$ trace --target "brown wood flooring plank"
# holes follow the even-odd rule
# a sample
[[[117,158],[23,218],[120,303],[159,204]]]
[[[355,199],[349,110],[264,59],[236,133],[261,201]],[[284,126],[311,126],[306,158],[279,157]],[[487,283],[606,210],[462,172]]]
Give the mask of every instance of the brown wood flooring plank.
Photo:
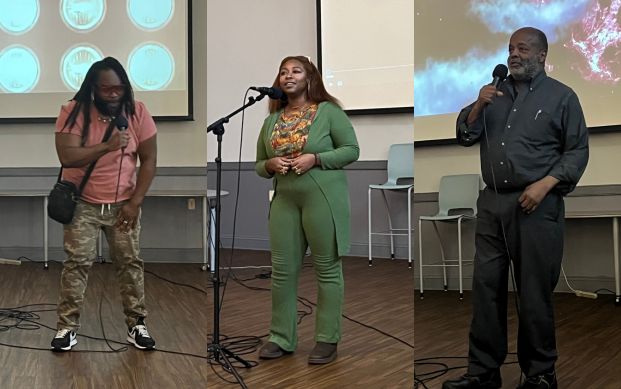
[[[219,380],[204,359],[153,352],[144,352],[131,348],[127,352],[115,354],[67,352],[57,353],[0,347],[0,388],[15,389],[151,389],[236,388]],[[243,357],[260,362],[256,368],[239,370],[250,389],[277,388],[351,388],[388,389],[413,387],[413,349],[374,331],[343,319],[344,333],[336,362],[326,366],[309,366],[306,359],[314,344],[313,338],[315,313],[304,318],[299,328],[299,346],[295,353],[274,361],[258,360],[258,352]],[[208,274],[200,271],[197,264],[147,264],[146,269],[177,282],[189,284],[209,291],[208,296],[192,289],[171,284],[146,273],[147,323],[159,349],[206,355],[207,334],[213,332],[213,296]],[[414,344],[413,274],[404,261],[376,260],[371,268],[363,258],[344,258],[345,290],[344,313],[354,319]],[[107,338],[124,342],[126,329],[113,266],[94,264],[90,274],[79,334],[101,337],[99,318],[99,301],[103,294],[102,316]],[[37,303],[57,303],[61,267],[53,262],[47,272],[42,265],[24,262],[21,266],[0,265],[0,307],[4,308]],[[230,281],[226,291],[220,331],[227,336],[265,335],[269,330],[271,300],[269,292],[251,291]],[[47,348],[55,332],[43,328],[35,331],[15,330],[0,332],[0,342],[16,345]],[[269,265],[269,252],[235,250],[235,266]],[[300,278],[299,294],[315,302],[317,290],[313,269],[305,267]],[[75,350],[108,350],[104,342],[79,337]],[[53,311],[40,313],[42,323],[55,328],[57,317]],[[260,269],[236,270],[238,278],[252,278]],[[269,288],[270,281],[256,279],[246,284]],[[224,250],[222,254],[227,260],[231,251]]]
[[[27,389],[140,389],[205,388],[207,381],[206,360],[156,352],[143,352],[131,347],[126,353],[112,354],[68,352],[62,353],[16,349],[0,346],[0,389]],[[206,356],[207,332],[206,324],[208,311],[205,302],[207,296],[191,289],[170,284],[146,274],[146,297],[149,316],[146,322],[150,332],[156,341],[158,349],[178,351]],[[107,338],[125,342],[126,329],[114,266],[96,264],[91,268],[79,334],[101,337],[99,318],[99,301],[103,294],[102,316]],[[43,265],[25,262],[20,266],[0,265],[0,307],[6,308],[39,303],[56,303],[59,295],[61,265],[52,262],[48,271],[43,270]],[[165,277],[204,289],[209,285],[207,274],[198,270],[199,264],[154,264],[148,263],[146,269]],[[13,329],[0,333],[0,342],[9,344],[33,347],[48,348],[55,331],[43,328],[35,331],[28,331]],[[73,350],[109,350],[104,342],[78,337],[78,344]],[[57,320],[56,312],[41,312],[41,323],[55,328]],[[44,309],[56,309],[52,306]]]
[[[611,295],[602,295],[596,300],[579,298],[572,294],[555,293],[554,297],[559,359],[556,365],[560,388],[569,389],[599,388],[604,389],[621,388],[621,355],[618,351],[621,343],[621,309],[615,307]],[[417,359],[442,356],[468,356],[468,335],[472,314],[472,303],[471,292],[465,292],[463,301],[459,301],[457,292],[425,291],[425,300],[415,299],[415,355]],[[512,293],[510,294],[508,327],[509,351],[515,353],[517,346],[517,315]],[[516,388],[519,383],[520,370],[517,364],[502,366],[503,388]],[[440,388],[444,380],[464,374],[466,369],[452,370],[445,375],[426,384],[430,388]],[[452,367],[467,365],[467,359],[450,361],[438,360]],[[439,370],[439,367],[425,366],[416,369],[417,374]],[[506,361],[517,361],[517,356],[509,356]]]
[[[258,360],[258,351],[245,357],[249,360],[259,361],[259,366],[249,369],[238,369],[249,388],[273,388],[278,389],[301,388],[325,389],[342,388],[396,389],[413,387],[413,349],[374,331],[343,319],[343,337],[339,347],[339,357],[334,363],[324,366],[312,366],[307,364],[307,358],[314,345],[314,331],[315,313],[304,318],[298,329],[299,345],[294,353],[272,361]],[[376,260],[371,268],[365,259],[344,257],[345,294],[344,314],[362,323],[376,327],[411,344],[414,340],[413,325],[413,273],[405,261]],[[269,292],[248,290],[231,282],[227,288],[221,319],[221,332],[229,336],[252,335],[263,335],[269,332],[271,301]],[[317,287],[313,268],[304,268],[300,274],[299,295],[313,302],[317,301]],[[269,265],[269,252],[237,251],[234,266],[256,266]],[[209,388],[223,388],[236,387],[219,381],[213,372],[208,371]],[[235,270],[239,279],[249,278],[259,273],[258,269]],[[249,285],[269,288],[269,280],[247,281]],[[222,257],[228,260],[229,252],[225,250]],[[312,261],[307,257],[305,263]],[[305,308],[299,304],[299,309]]]

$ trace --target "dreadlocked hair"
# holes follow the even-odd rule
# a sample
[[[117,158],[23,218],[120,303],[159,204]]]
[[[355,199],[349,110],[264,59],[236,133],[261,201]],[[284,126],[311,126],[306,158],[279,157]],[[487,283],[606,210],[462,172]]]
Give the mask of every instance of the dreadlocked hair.
[[[83,118],[82,146],[84,146],[88,137],[91,120],[90,112],[97,81],[100,72],[108,70],[113,70],[120,79],[123,84],[126,85],[126,90],[121,100],[121,105],[124,107],[126,115],[131,116],[135,115],[135,105],[133,91],[127,73],[121,64],[114,57],[107,57],[102,60],[96,62],[91,66],[84,79],[79,90],[70,101],[75,101],[76,103],[66,120],[61,131],[68,127],[70,133],[75,124],[81,111]]]

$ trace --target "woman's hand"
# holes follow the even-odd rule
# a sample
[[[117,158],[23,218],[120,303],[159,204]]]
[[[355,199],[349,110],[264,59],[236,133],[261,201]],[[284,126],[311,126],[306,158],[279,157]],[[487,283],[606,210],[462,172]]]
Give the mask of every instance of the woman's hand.
[[[291,161],[291,169],[297,174],[303,174],[314,166],[315,166],[315,156],[312,154],[302,154]]]
[[[286,175],[289,170],[292,162],[288,159],[283,157],[276,157],[271,159],[270,159],[265,163],[265,167],[268,173],[274,175],[272,174],[278,173],[282,175]]]

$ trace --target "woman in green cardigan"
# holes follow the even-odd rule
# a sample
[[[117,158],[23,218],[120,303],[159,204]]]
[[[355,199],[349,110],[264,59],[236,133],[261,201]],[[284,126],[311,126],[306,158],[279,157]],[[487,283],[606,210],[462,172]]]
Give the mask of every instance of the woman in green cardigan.
[[[310,246],[315,271],[319,285],[315,329],[315,347],[309,356],[309,364],[328,364],[337,357],[337,343],[341,340],[342,327],[341,322],[344,288],[341,257],[350,250],[350,202],[346,176],[343,167],[357,160],[359,156],[359,148],[354,130],[348,118],[339,106],[339,102],[326,91],[318,70],[306,56],[284,58],[273,86],[282,88],[287,97],[286,101],[270,100],[270,115],[265,120],[258,140],[255,170],[262,177],[274,180],[274,194],[271,206],[269,224],[272,259],[272,316],[269,341],[260,351],[260,358],[273,359],[294,351],[297,345],[297,295],[298,279],[306,249]]]

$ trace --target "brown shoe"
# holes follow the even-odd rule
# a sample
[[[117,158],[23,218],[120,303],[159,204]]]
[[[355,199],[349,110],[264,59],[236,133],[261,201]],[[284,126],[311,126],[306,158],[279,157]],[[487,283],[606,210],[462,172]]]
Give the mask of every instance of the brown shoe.
[[[261,349],[258,356],[262,359],[275,359],[279,358],[285,354],[289,354],[290,352],[284,350],[277,344],[273,342],[267,342]]]
[[[308,360],[308,364],[320,365],[327,364],[333,361],[337,356],[337,343],[332,344],[332,343],[317,342],[316,345],[310,354]]]

